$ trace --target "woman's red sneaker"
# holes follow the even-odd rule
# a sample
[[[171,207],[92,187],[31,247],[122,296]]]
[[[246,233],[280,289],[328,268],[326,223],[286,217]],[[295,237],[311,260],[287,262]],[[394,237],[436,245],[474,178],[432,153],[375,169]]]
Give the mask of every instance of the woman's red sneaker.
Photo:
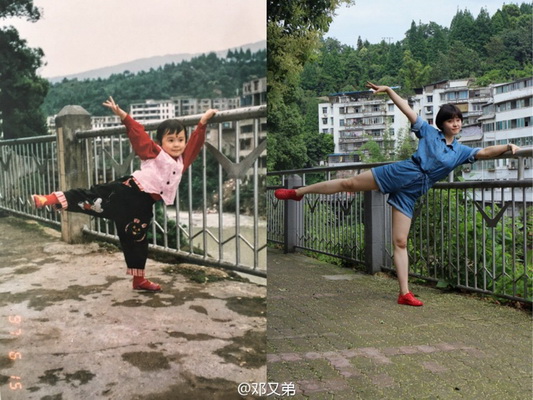
[[[398,300],[398,304],[408,305],[413,306],[421,306],[424,304],[420,300],[416,299],[413,293],[409,292],[404,295],[399,295]]]
[[[293,189],[277,189],[274,194],[276,198],[280,199],[281,200],[292,200],[299,201],[303,198],[303,194],[302,196],[297,196],[296,191]]]

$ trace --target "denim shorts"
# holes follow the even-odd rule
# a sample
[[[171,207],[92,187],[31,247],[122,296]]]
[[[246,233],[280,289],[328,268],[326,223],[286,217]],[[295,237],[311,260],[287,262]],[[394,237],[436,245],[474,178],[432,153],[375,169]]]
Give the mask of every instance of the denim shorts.
[[[387,202],[394,207],[407,216],[412,219],[414,211],[415,204],[418,198],[427,192],[431,186],[429,178],[420,168],[415,162],[410,159],[377,167],[371,169],[378,187],[382,193],[389,194]]]

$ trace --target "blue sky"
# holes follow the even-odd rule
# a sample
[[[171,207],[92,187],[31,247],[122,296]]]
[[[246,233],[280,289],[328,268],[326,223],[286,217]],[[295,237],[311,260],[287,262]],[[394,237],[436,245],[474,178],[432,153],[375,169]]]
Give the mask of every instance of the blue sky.
[[[359,35],[363,40],[367,39],[371,43],[378,43],[383,39],[394,42],[403,39],[406,31],[410,28],[412,21],[426,23],[435,22],[442,26],[449,27],[451,20],[458,10],[468,9],[476,18],[482,8],[486,8],[491,16],[505,4],[521,4],[522,2],[509,1],[477,0],[447,0],[443,1],[425,0],[356,0],[356,5],[348,7],[340,7],[326,37],[334,37],[344,44],[355,46]]]

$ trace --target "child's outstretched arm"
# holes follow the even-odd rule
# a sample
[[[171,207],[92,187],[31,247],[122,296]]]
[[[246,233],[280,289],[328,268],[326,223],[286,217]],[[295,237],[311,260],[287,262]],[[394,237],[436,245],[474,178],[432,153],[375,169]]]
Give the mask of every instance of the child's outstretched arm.
[[[476,155],[475,158],[479,160],[480,159],[488,159],[502,155],[508,151],[511,151],[512,154],[515,154],[521,148],[513,144],[510,143],[505,145],[497,145],[489,146],[480,150]]]
[[[208,122],[219,110],[213,109],[208,109],[201,118],[195,130],[191,135],[187,143],[186,149],[183,154],[184,171],[189,167],[199,154],[201,148],[205,142],[205,138],[206,126]]]
[[[127,113],[123,110],[116,104],[111,96],[110,95],[109,99],[104,102],[103,105],[111,110],[115,115],[119,116],[121,120],[122,120],[126,119]]]
[[[406,100],[402,98],[393,90],[387,86],[379,86],[374,84],[370,82],[367,82],[366,87],[371,89],[375,91],[375,94],[380,93],[387,93],[390,98],[394,103],[406,116],[412,125],[416,122],[418,116],[411,108],[408,104]]]
[[[114,102],[113,98],[110,95],[109,99],[104,102],[103,105],[111,110],[115,115],[119,116],[121,120],[126,127],[127,134],[133,149],[136,154],[143,160],[155,158],[157,157],[161,150],[159,146],[152,140],[141,124],[134,120]]]

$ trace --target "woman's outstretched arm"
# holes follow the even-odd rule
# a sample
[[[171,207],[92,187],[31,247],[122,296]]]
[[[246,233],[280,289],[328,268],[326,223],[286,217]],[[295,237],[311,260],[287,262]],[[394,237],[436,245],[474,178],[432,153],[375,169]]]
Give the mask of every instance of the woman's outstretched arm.
[[[411,124],[413,124],[416,122],[418,115],[411,108],[406,100],[401,97],[393,90],[387,86],[379,86],[369,82],[365,86],[375,91],[375,94],[380,93],[387,93],[390,98],[394,103],[402,112],[407,117]]]

